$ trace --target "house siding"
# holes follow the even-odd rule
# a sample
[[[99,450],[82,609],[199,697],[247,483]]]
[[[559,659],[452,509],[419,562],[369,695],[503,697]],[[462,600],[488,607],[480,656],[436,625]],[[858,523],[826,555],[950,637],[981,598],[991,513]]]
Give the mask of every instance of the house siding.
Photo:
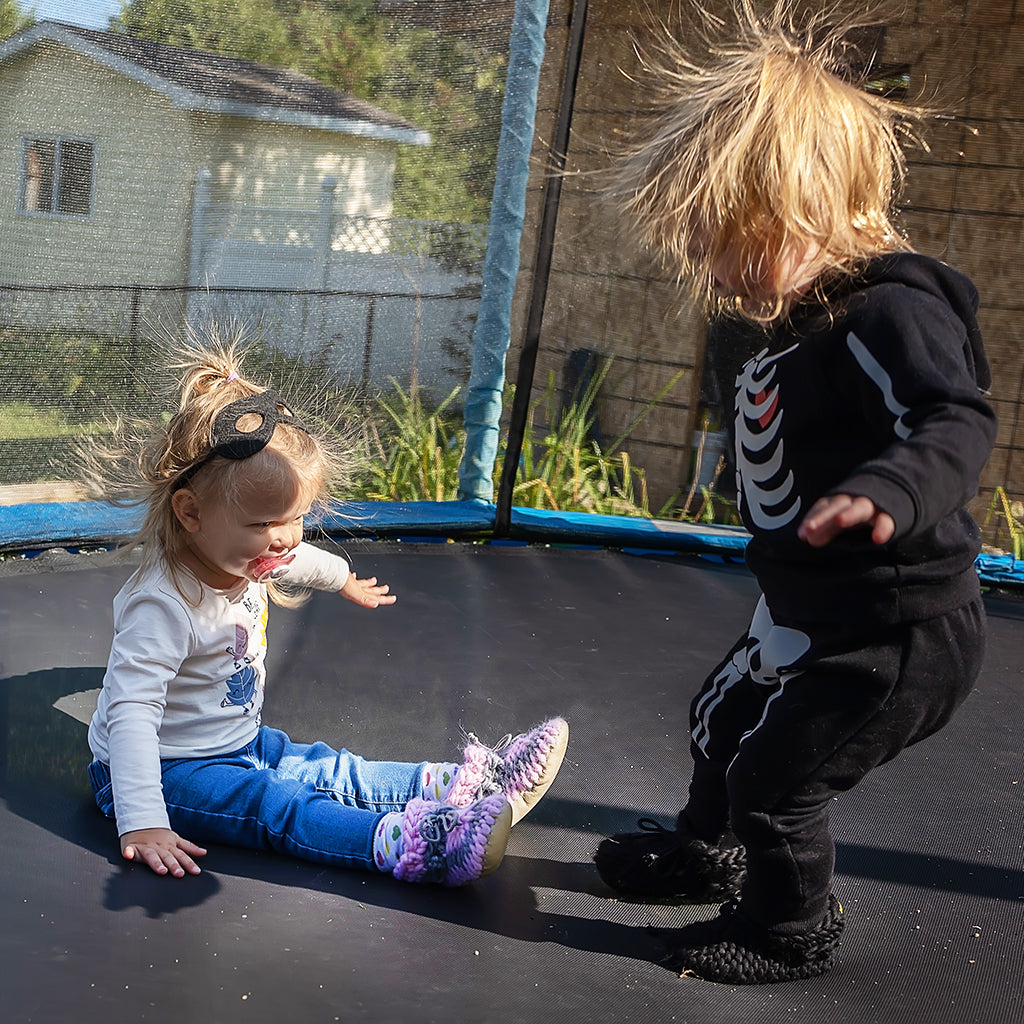
[[[43,44],[0,67],[0,282],[24,284],[181,284],[186,276],[193,169],[200,158],[185,115],[160,96],[61,46]],[[91,216],[79,218],[22,213],[18,208],[21,185],[22,138],[35,134],[84,138],[95,144],[94,200]]]
[[[0,284],[37,285],[184,285],[188,280],[193,192],[198,171],[211,170],[211,197],[217,201],[277,210],[316,210],[324,177],[337,179],[337,213],[382,218],[390,216],[397,145],[321,130],[176,109],[168,98],[58,44],[43,42],[0,66]],[[28,135],[84,138],[95,145],[94,206],[89,217],[64,217],[20,211],[22,139]]]
[[[207,156],[211,176],[211,195],[213,200],[287,209],[316,210],[322,181],[331,176],[339,183],[336,212],[350,215],[383,218],[391,216],[396,144],[378,142],[316,129],[268,124],[235,118],[194,115],[193,130]]]
[[[605,434],[613,437],[647,409],[647,405],[682,369],[683,377],[645,414],[627,444],[634,463],[645,468],[654,506],[688,486],[692,462],[688,447],[701,418],[700,387],[706,347],[706,322],[673,284],[634,246],[625,244],[611,211],[599,196],[598,175],[624,140],[641,126],[648,99],[631,37],[655,16],[673,21],[674,1],[592,0],[589,8],[555,242],[535,379],[543,387],[549,369],[561,374],[570,352],[582,346],[616,358],[623,371],[602,397],[600,412]],[[959,267],[975,281],[981,294],[980,321],[993,371],[992,402],[1000,418],[999,439],[984,474],[977,509],[983,511],[994,487],[1003,486],[1015,497],[1024,494],[1024,304],[1019,268],[1024,264],[1024,94],[1024,9],[1003,0],[970,0],[950,11],[912,4],[887,32],[880,62],[910,65],[911,89],[947,116],[928,125],[929,150],[910,149],[908,184],[902,203],[902,222],[915,248]],[[524,254],[532,251],[539,227],[572,7],[570,0],[552,0],[539,99]],[[520,274],[512,338],[520,338],[534,269],[524,260]]]

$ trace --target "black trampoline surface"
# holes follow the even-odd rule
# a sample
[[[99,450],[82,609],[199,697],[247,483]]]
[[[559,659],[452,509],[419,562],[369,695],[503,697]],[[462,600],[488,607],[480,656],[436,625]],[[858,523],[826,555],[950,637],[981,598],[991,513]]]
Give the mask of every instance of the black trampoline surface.
[[[353,1022],[626,1021],[732,1024],[736,1022],[994,1024],[1024,1023],[1021,710],[1024,605],[1002,598],[989,599],[991,642],[980,685],[952,724],[836,802],[832,816],[839,849],[836,891],[846,910],[847,927],[837,969],[813,981],[741,989],[680,978],[661,964],[666,931],[712,913],[714,908],[620,902],[598,879],[590,858],[602,835],[633,826],[639,814],[672,821],[688,782],[687,706],[703,677],[747,622],[756,587],[744,569],[676,558],[550,547],[358,542],[345,545],[360,575],[378,574],[400,597],[395,607],[369,613],[323,593],[299,610],[272,609],[266,720],[301,740],[322,739],[373,758],[457,758],[465,729],[490,742],[561,713],[572,727],[567,760],[546,799],[515,831],[499,872],[458,891],[402,884],[384,876],[330,870],[268,854],[211,846],[200,877],[161,878],[120,861],[113,826],[94,809],[85,776],[86,727],[63,710],[101,683],[111,628],[111,599],[131,567],[103,565],[103,556],[44,555],[32,562],[0,562],[0,957],[0,1018],[9,1023],[66,1021]]]

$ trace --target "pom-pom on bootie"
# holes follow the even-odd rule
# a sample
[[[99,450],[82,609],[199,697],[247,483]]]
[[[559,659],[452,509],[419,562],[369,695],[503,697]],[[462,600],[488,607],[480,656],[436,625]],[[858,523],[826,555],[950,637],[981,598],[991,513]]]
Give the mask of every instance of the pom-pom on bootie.
[[[675,830],[666,829],[652,819],[639,819],[638,824],[640,831],[616,834],[599,845],[594,858],[600,877],[611,887],[621,892],[641,897],[686,899],[695,902],[717,902],[737,893],[745,876],[745,850],[731,833],[721,838],[717,844],[707,842],[693,835],[681,813]]]
[[[411,800],[401,813],[399,846],[400,852],[391,874],[398,879],[409,882],[432,883],[448,886],[460,886],[491,873],[499,866],[506,850],[512,818],[511,807],[501,794],[494,794],[463,808],[440,804],[418,798]]]
[[[842,906],[830,893],[828,909],[822,923],[810,931],[790,935],[771,932],[745,917],[739,900],[732,900],[721,906],[719,917],[689,926],[679,931],[670,960],[683,977],[692,977],[731,985],[772,983],[807,979],[825,973],[833,966],[844,926]]]
[[[512,807],[512,824],[517,823],[532,809],[548,790],[560,767],[567,747],[569,728],[564,719],[556,717],[515,738],[507,737],[493,748],[486,747],[471,733],[455,783],[447,798],[448,802],[456,806],[467,806],[489,794],[502,793]]]

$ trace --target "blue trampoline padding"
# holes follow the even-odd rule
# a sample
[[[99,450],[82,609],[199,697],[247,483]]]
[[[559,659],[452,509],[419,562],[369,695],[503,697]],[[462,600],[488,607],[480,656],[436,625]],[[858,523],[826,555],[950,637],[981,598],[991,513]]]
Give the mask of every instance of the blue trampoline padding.
[[[979,575],[983,582],[993,585],[1000,585],[1019,586],[1024,585],[1024,560],[1019,560],[1010,555],[1000,555],[983,553],[978,557],[976,564]]]
[[[559,541],[571,540],[613,547],[632,547],[655,548],[673,551],[733,553],[741,557],[750,534],[738,527],[704,526],[698,524],[591,513],[558,512],[513,507],[511,519],[512,531],[518,536],[536,540]]]
[[[519,538],[551,542],[577,542],[617,547],[625,546],[671,550],[729,552],[742,555],[748,535],[738,528],[712,527],[618,516],[513,508],[512,531]],[[494,529],[496,507],[491,503],[469,500],[440,502],[337,502],[328,513],[316,517],[311,525],[330,535],[377,537],[452,537],[485,536]],[[111,543],[128,539],[142,523],[142,509],[122,506],[101,502],[29,504],[0,508],[0,550],[12,551],[54,546]]]
[[[440,536],[453,537],[487,534],[493,529],[495,518],[495,505],[472,500],[461,501],[379,502],[336,502],[330,511],[314,518],[312,525],[331,535],[386,537],[420,535],[430,537]]]
[[[116,506],[102,502],[54,502],[0,507],[0,551],[12,551],[92,542],[97,543],[126,539],[139,529],[144,514],[140,506]]]
[[[517,539],[555,543],[578,543],[620,548],[712,554],[741,559],[749,535],[739,527],[713,526],[588,513],[556,512],[516,507],[512,509],[511,530]],[[332,536],[391,538],[449,538],[486,537],[493,531],[496,509],[493,504],[474,500],[435,502],[339,502],[310,525]],[[0,506],[0,552],[39,550],[43,548],[109,544],[126,540],[139,529],[143,514],[139,507],[124,507],[102,502],[60,502]],[[1024,586],[1024,562],[1009,555],[981,554],[976,562],[980,577],[987,585],[1015,587]]]
[[[18,505],[0,507],[0,551],[13,551],[72,545],[115,543],[127,540],[139,529],[143,518],[142,508],[119,506],[104,502],[63,502]],[[473,501],[456,502],[337,502],[328,513],[315,518],[310,525],[332,535],[388,537],[399,535],[464,536],[489,533],[494,527],[495,505]]]

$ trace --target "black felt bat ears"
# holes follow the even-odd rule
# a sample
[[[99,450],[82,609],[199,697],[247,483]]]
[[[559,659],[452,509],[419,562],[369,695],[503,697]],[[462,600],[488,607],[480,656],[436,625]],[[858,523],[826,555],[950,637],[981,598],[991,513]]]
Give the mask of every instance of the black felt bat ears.
[[[229,404],[216,415],[211,430],[211,454],[235,460],[245,459],[262,450],[269,442],[278,424],[284,423],[308,433],[308,429],[276,391],[268,390],[253,395],[244,397]],[[248,413],[261,417],[259,424],[250,430],[241,430],[237,423]]]
[[[278,424],[284,423],[308,433],[308,429],[299,417],[295,415],[281,396],[272,389],[238,399],[224,407],[214,418],[210,437],[211,451],[183,472],[175,483],[173,489],[178,490],[188,486],[199,470],[217,455],[233,460],[242,460],[254,455],[267,446]],[[259,417],[259,423],[251,430],[239,429],[238,422],[249,413]]]

